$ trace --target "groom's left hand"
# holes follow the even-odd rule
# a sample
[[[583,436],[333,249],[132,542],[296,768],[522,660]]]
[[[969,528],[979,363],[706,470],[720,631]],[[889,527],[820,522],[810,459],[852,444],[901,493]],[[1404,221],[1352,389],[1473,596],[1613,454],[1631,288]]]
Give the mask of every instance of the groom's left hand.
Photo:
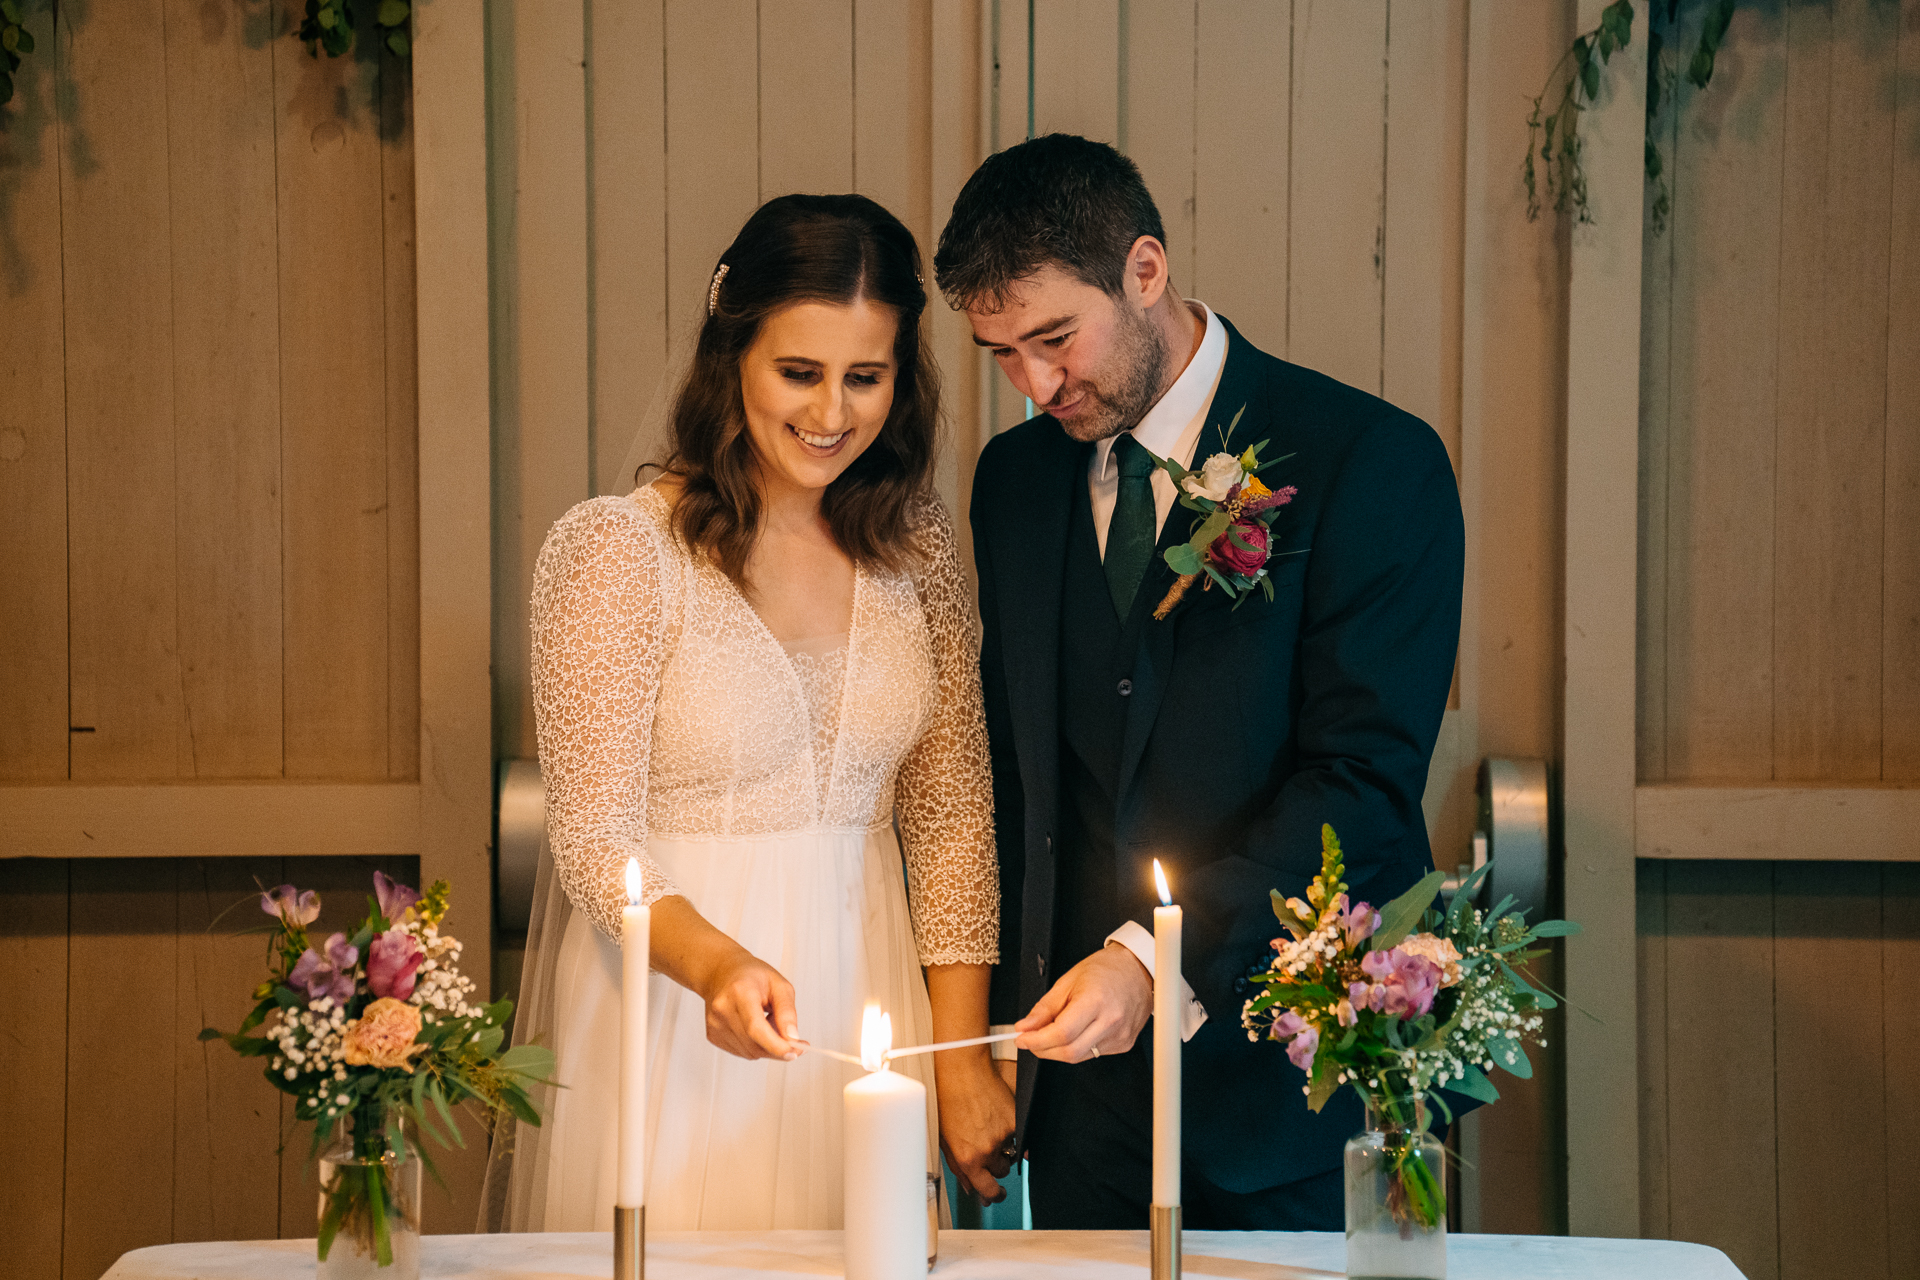
[[[1099,1055],[1120,1054],[1130,1050],[1152,1010],[1152,978],[1128,949],[1112,943],[1080,962],[1059,979],[1027,1016],[1013,1025],[1022,1034],[1015,1044],[1039,1057],[1076,1064]]]

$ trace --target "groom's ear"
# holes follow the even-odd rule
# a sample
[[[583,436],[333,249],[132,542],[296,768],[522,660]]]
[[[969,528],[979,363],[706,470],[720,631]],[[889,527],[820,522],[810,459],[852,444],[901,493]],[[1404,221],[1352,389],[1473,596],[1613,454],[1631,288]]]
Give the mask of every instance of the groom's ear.
[[[1135,240],[1129,251],[1123,279],[1123,284],[1128,298],[1144,310],[1151,310],[1167,293],[1170,281],[1169,264],[1164,245],[1155,236],[1143,235]]]

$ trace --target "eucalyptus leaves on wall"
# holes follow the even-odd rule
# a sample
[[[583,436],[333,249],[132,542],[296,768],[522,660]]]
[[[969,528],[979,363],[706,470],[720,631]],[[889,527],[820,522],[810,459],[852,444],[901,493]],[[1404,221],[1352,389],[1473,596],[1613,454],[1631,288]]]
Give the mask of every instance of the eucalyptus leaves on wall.
[[[308,45],[311,53],[322,47],[330,57],[340,57],[353,48],[355,22],[352,4],[347,0],[306,0],[305,15],[296,36]],[[379,0],[374,21],[381,32],[386,48],[399,57],[409,57],[410,45],[407,29],[410,7],[408,0]]]
[[[329,57],[339,57],[351,52],[355,42],[355,17],[351,0],[306,0],[304,16],[295,33],[315,57],[323,48]],[[0,106],[11,101],[14,91],[13,74],[18,71],[23,56],[34,53],[36,42],[24,26],[19,0],[0,0],[0,51],[5,53],[5,70],[0,72]],[[411,55],[408,26],[411,10],[409,0],[379,0],[373,21],[387,50],[402,59]]]
[[[1635,10],[1631,0],[1616,0],[1602,11],[1598,27],[1580,34],[1552,72],[1528,119],[1529,143],[1523,166],[1530,221],[1549,205],[1558,212],[1571,212],[1580,223],[1592,222],[1581,158],[1580,116],[1598,97],[1603,69],[1613,53],[1630,45]],[[1674,92],[1679,72],[1668,60],[1653,12],[1649,12],[1646,111],[1649,127],[1645,147],[1645,174],[1653,195],[1649,210],[1656,233],[1664,230],[1671,206],[1664,162],[1652,124]],[[1703,90],[1712,78],[1717,54],[1731,21],[1735,0],[1709,0],[1699,39],[1687,62],[1686,79]],[[1666,26],[1671,27],[1677,19],[1681,0],[1651,0],[1655,9],[1664,2]]]

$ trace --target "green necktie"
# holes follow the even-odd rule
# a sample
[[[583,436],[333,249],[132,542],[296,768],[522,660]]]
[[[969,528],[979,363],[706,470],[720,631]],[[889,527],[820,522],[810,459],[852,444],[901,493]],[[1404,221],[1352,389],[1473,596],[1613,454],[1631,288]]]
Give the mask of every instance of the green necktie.
[[[1105,547],[1104,567],[1116,612],[1123,621],[1130,615],[1133,602],[1148,565],[1157,539],[1155,508],[1151,479],[1154,464],[1149,452],[1130,433],[1117,436],[1111,450],[1119,472],[1117,495]]]

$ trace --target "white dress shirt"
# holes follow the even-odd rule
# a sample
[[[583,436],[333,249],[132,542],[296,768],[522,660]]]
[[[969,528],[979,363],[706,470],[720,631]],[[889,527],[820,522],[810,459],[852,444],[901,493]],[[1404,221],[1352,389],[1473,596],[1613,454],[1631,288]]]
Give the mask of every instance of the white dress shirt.
[[[1228,337],[1223,323],[1202,303],[1189,299],[1188,303],[1204,314],[1206,327],[1201,344],[1173,385],[1129,433],[1156,457],[1169,457],[1190,469],[1225,364]],[[1114,436],[1096,443],[1088,475],[1093,520],[1102,560],[1117,496],[1118,470],[1110,459]],[[1104,940],[1126,948],[1153,977],[1155,965],[1152,933],[1131,919],[1124,922]],[[1157,466],[1151,476],[1158,536],[1178,498],[1171,477]],[[1182,1039],[1188,1041],[1207,1020],[1208,1015],[1183,978]],[[991,1046],[994,1058],[1011,1059],[1017,1055],[1012,1041],[1002,1041]],[[1011,1030],[1009,1025],[994,1025],[993,1033]]]
[[[1190,469],[1224,365],[1228,346],[1225,326],[1203,303],[1187,300],[1205,316],[1206,330],[1199,347],[1172,386],[1129,433],[1155,457],[1169,457]],[[1102,560],[1117,496],[1118,470],[1110,457],[1115,436],[1097,442],[1089,466],[1089,487],[1094,525]],[[1172,480],[1163,469],[1156,467],[1151,476],[1158,536],[1178,498]]]

